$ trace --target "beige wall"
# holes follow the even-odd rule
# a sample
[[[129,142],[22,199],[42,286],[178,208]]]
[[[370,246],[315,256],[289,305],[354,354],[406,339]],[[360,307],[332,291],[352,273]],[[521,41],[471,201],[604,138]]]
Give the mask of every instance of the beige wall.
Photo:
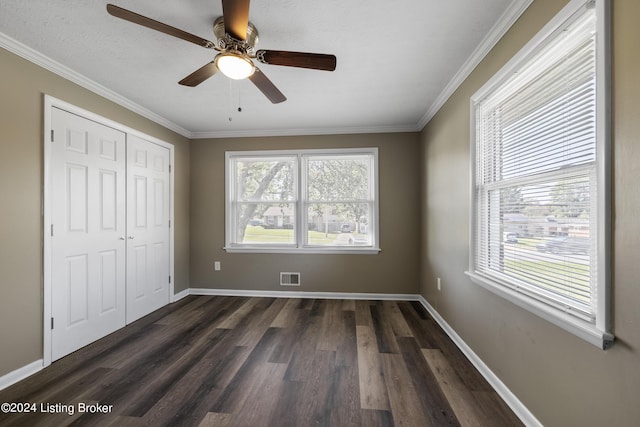
[[[256,290],[292,290],[326,292],[417,293],[419,249],[418,133],[401,133],[397,134],[352,135],[223,139],[191,141],[191,285],[195,288],[206,288]],[[224,188],[225,174],[224,151],[300,148],[343,148],[348,147],[379,147],[380,217],[380,244],[382,252],[376,255],[334,255],[229,254],[224,251],[225,197]],[[281,271],[301,272],[301,288],[283,288],[279,286],[279,275]],[[213,268],[214,261],[222,261],[222,270],[216,273]]]
[[[43,327],[42,242],[42,219],[41,215],[43,175],[43,94],[48,94],[175,145],[175,275],[176,291],[187,288],[189,283],[189,145],[187,139],[156,124],[0,48],[0,213],[0,291],[0,376],[42,358]]]
[[[640,145],[637,140],[640,133],[640,84],[637,76],[640,64],[637,48],[640,32],[637,19],[640,15],[640,3],[635,0],[613,0],[613,149],[614,153],[613,206],[613,314],[616,343],[609,351],[602,351],[473,284],[463,273],[468,268],[469,214],[469,98],[567,2],[555,0],[536,0],[515,25],[451,98],[422,132],[422,245],[421,292],[484,361],[545,426],[637,426],[640,415],[640,299],[638,251],[640,243],[640,194],[637,189],[640,178]],[[443,289],[438,293],[435,284],[436,276],[442,277]]]

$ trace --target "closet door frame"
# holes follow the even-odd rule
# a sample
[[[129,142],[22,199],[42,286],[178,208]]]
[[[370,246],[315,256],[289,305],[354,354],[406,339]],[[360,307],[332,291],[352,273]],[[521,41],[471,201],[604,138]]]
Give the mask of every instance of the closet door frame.
[[[69,103],[48,95],[44,95],[43,176],[43,199],[42,204],[43,226],[43,367],[49,366],[52,361],[52,329],[51,325],[52,283],[52,243],[51,238],[52,216],[52,176],[51,163],[52,149],[51,145],[52,125],[51,111],[55,107],[121,131],[127,134],[136,136],[169,149],[169,161],[171,166],[169,195],[170,201],[169,217],[170,221],[169,240],[169,272],[171,279],[169,285],[169,303],[175,302],[174,245],[174,179],[175,149],[173,145],[161,140]]]

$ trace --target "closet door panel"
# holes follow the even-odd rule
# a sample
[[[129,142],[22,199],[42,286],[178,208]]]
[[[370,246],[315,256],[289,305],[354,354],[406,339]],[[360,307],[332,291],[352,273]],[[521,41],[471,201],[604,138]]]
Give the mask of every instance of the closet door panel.
[[[125,302],[125,196],[126,150],[125,133],[54,107],[51,113],[53,140],[51,144],[51,311],[52,319],[51,354],[54,361],[124,326],[126,313]]]
[[[127,141],[128,158],[127,175],[128,188],[127,195],[128,216],[127,261],[127,324],[169,303],[169,268],[170,264],[169,241],[170,234],[169,223],[170,204],[169,190],[170,186],[169,157],[169,149],[129,134]]]

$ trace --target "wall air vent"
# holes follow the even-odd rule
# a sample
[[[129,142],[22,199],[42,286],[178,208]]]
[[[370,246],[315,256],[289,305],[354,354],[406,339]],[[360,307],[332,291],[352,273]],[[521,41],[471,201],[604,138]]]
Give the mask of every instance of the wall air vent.
[[[283,286],[300,286],[300,273],[294,272],[281,272],[280,275],[280,285]]]

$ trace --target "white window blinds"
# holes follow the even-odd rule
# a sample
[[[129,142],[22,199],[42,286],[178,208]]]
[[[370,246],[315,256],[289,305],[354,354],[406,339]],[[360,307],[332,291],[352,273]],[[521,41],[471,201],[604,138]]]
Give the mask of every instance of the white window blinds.
[[[597,311],[597,237],[596,86],[596,10],[587,7],[562,25],[550,41],[474,103],[475,127],[475,171],[474,186],[475,214],[472,241],[472,272],[511,290],[594,324]]]

